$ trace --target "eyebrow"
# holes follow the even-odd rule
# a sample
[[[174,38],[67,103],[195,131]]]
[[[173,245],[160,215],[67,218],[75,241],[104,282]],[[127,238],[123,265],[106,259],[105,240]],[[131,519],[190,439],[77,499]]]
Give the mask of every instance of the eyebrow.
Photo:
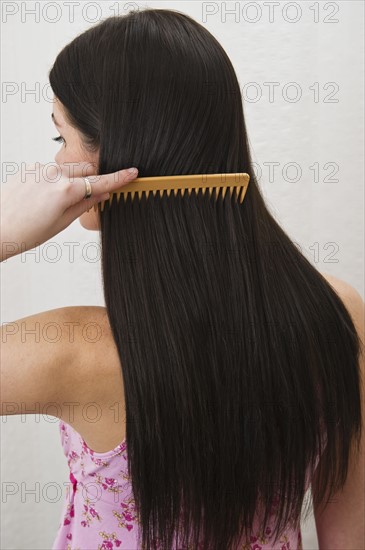
[[[56,126],[61,127],[62,125],[58,123],[56,119],[55,118],[53,111],[51,114],[51,117],[53,121]]]

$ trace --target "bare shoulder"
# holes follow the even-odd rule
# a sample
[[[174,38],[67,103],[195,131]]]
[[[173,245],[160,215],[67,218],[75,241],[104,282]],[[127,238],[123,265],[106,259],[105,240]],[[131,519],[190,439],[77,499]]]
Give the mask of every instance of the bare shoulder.
[[[119,421],[124,418],[124,392],[122,374],[118,351],[113,338],[105,307],[95,306],[70,306],[45,311],[4,324],[1,328],[1,393],[1,415],[22,414],[43,414],[58,417],[72,425],[84,438],[92,449],[99,451],[109,450],[122,439],[123,426]]]
[[[121,368],[118,351],[111,330],[106,308],[101,306],[71,306],[64,309],[63,314],[67,320],[66,322],[69,327],[67,344],[74,342],[75,346],[72,361],[72,368],[66,368],[63,381],[68,388],[67,394],[70,399],[82,396],[83,401],[96,399],[102,403],[109,401],[113,384],[121,380]]]
[[[6,323],[1,326],[1,402],[14,402],[13,414],[17,414],[21,403],[28,404],[32,402],[41,406],[51,401],[58,402],[64,398],[72,397],[73,387],[78,390],[78,384],[86,378],[93,378],[90,374],[93,368],[108,372],[115,369],[117,352],[113,340],[105,308],[96,306],[71,306],[44,311]]]
[[[322,272],[319,273],[330,283],[330,285],[337,291],[335,292],[339,293],[344,296],[349,295],[354,292],[356,293],[357,292],[355,288],[351,285],[345,281],[332,275]]]
[[[117,348],[111,330],[106,308],[101,306],[70,306],[47,313],[45,320],[56,319],[64,328],[58,368],[54,372],[54,383],[58,387],[55,400],[58,405],[58,417],[72,426],[95,452],[104,452],[115,448],[125,436],[125,407],[124,388],[121,365]]]
[[[125,438],[125,401],[122,371],[118,350],[113,337],[107,313],[106,308],[95,306],[79,306],[68,308],[65,312],[70,324],[76,327],[75,338],[76,345],[75,352],[70,368],[66,368],[62,376],[63,396],[67,403],[72,403],[72,409],[69,405],[63,407],[61,418],[73,427],[83,438],[91,449],[97,452],[105,452],[114,448]]]
[[[353,286],[341,279],[326,273],[320,272],[322,275],[332,287],[341,299],[352,318],[362,340],[364,341],[365,306],[364,301],[360,294]]]
[[[1,403],[15,403],[12,408],[5,409],[5,414],[16,414],[21,411],[21,404],[31,412],[29,405],[33,402],[42,407],[51,402],[56,402],[55,416],[62,414],[61,403],[81,395],[91,397],[96,386],[100,396],[106,390],[103,384],[99,384],[100,379],[110,379],[111,373],[118,372],[118,353],[112,335],[107,315],[106,308],[97,306],[70,306],[45,311],[5,323],[1,327]]]
[[[329,504],[325,507],[319,502],[314,502],[314,514],[319,548],[330,548],[334,550],[342,550],[346,548],[364,548],[365,538],[364,540],[363,520],[365,513],[365,501],[364,496],[365,472],[364,468],[365,458],[365,438],[362,434],[360,449],[360,453],[355,452],[351,453],[346,483],[338,493],[333,496]],[[346,282],[327,274],[322,273],[340,297],[352,318],[357,331],[362,342],[361,351],[359,358],[360,386],[362,417],[362,425],[365,426],[365,357],[364,352],[365,330],[365,303],[357,290]],[[317,482],[317,472],[312,481]]]

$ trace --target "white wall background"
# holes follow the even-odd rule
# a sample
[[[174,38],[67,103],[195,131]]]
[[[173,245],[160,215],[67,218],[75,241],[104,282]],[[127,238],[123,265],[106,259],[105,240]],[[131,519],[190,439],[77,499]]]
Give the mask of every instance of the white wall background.
[[[364,295],[363,280],[364,114],[363,33],[364,5],[361,1],[313,2],[277,2],[273,13],[266,2],[150,2],[146,3],[86,2],[74,2],[74,21],[70,20],[71,7],[61,2],[2,2],[2,182],[5,177],[7,163],[53,162],[58,146],[49,139],[57,134],[50,119],[52,94],[48,86],[47,74],[58,52],[79,33],[101,19],[117,13],[123,14],[134,6],[177,9],[190,15],[209,29],[223,45],[236,70],[245,102],[245,113],[254,159],[261,174],[260,182],[270,207],[284,227],[318,269],[344,279]],[[1,549],[50,549],[59,521],[68,473],[59,438],[57,419],[51,416],[19,415],[1,418],[1,460],[2,510]],[[69,305],[103,305],[97,233],[87,231],[77,222],[35,251],[12,258],[1,265],[1,323],[8,322],[42,311]],[[305,550],[318,548],[313,517],[302,526]],[[74,259],[70,253],[70,242],[77,243]],[[273,177],[268,163],[277,163]],[[270,83],[275,83],[274,95],[270,95]]]

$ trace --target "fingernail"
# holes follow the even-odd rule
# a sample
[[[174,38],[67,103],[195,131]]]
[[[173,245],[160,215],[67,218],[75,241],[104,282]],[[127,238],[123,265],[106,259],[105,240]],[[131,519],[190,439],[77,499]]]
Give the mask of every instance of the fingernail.
[[[127,173],[133,174],[138,172],[138,169],[134,167],[131,168],[127,170],[129,172]]]

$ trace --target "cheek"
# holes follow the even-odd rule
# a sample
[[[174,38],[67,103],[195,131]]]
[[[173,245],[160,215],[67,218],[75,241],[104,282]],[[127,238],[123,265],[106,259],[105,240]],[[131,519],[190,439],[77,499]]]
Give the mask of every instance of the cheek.
[[[79,155],[75,155],[72,150],[70,146],[67,150],[63,145],[59,150],[55,156],[55,162],[59,165],[67,163],[82,162],[83,159]]]
[[[82,214],[79,218],[80,223],[85,229],[92,230],[98,230],[100,229],[99,222],[98,212],[95,212],[93,207],[92,207],[89,212],[86,212]]]
[[[58,165],[62,164],[62,155],[60,151],[55,155],[54,159],[56,164]]]
[[[94,155],[86,153],[81,147],[78,141],[77,141],[69,137],[69,141],[66,146],[62,145],[55,156],[55,161],[58,165],[68,163],[89,162],[96,165],[97,157],[94,153]]]

